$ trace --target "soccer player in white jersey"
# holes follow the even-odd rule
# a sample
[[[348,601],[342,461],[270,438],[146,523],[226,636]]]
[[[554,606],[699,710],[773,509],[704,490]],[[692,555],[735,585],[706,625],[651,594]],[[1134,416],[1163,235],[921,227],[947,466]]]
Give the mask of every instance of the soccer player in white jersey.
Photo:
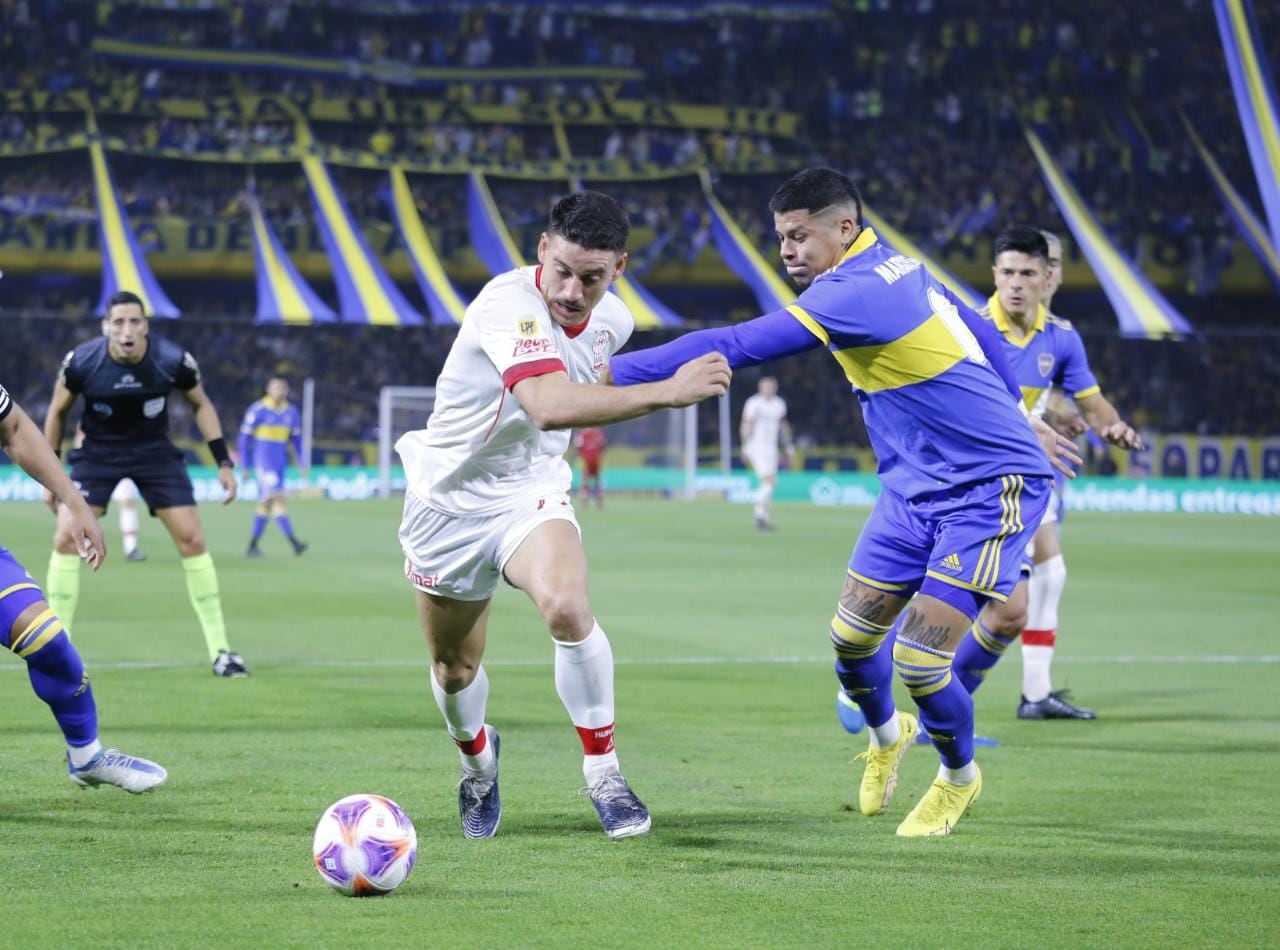
[[[779,460],[779,438],[788,457],[794,453],[792,434],[787,418],[787,405],[778,394],[777,379],[767,375],[758,381],[757,393],[746,399],[741,416],[740,429],[743,457],[757,477],[759,484],[754,511],[755,526],[762,531],[774,531],[770,518],[772,498],[776,489]]]
[[[137,540],[139,528],[138,491],[136,484],[130,479],[123,479],[112,492],[111,500],[117,504],[120,530],[122,535],[122,544],[126,560],[138,562],[146,561],[146,554],[138,549]]]
[[[632,314],[608,286],[625,270],[629,221],[615,200],[599,192],[582,191],[558,201],[538,245],[538,266],[519,268],[492,279],[470,305],[436,384],[435,406],[425,429],[406,434],[395,444],[406,469],[407,487],[400,539],[432,660],[432,691],[461,757],[459,808],[466,838],[494,836],[502,816],[498,785],[499,733],[485,721],[489,682],[482,663],[491,598],[501,579],[526,593],[538,608],[553,638],[556,689],[582,742],[586,790],[610,839],[645,834],[651,816],[621,774],[614,745],[613,652],[587,598],[587,564],[570,496],[571,472],[564,457],[573,427],[606,425],[667,407],[680,407],[726,393],[731,374],[726,359],[715,353],[689,361],[670,378],[638,387],[597,386],[611,356],[626,343],[634,328]]]

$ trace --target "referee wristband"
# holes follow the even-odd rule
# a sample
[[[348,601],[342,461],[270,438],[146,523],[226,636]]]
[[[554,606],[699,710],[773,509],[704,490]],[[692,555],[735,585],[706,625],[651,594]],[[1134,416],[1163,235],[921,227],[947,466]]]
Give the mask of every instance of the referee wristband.
[[[233,467],[226,445],[225,439],[221,438],[211,440],[207,443],[211,453],[218,467]]]

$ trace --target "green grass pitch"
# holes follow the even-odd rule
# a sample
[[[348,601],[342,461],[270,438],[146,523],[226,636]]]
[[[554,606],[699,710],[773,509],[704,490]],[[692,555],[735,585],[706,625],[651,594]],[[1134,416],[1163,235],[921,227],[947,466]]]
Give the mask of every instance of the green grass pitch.
[[[144,564],[113,558],[98,576],[84,572],[75,640],[92,668],[105,741],[163,762],[170,782],[147,796],[77,789],[65,777],[59,733],[13,657],[0,659],[0,861],[9,883],[5,946],[895,947],[1280,946],[1280,525],[1269,519],[1071,514],[1064,529],[1069,571],[1055,679],[1101,713],[1096,723],[1016,721],[1020,660],[1015,649],[978,695],[978,731],[1004,743],[980,752],[985,795],[949,840],[897,840],[893,831],[937,769],[931,749],[912,749],[888,814],[871,820],[853,811],[859,770],[849,762],[867,743],[838,728],[826,628],[863,511],[779,506],[777,535],[754,533],[748,507],[617,498],[603,511],[582,511],[594,606],[617,655],[618,742],[624,770],[655,817],[648,839],[607,842],[580,787],[580,747],[554,691],[548,636],[522,595],[505,589],[496,598],[490,630],[491,721],[502,730],[504,822],[496,840],[464,842],[455,811],[456,757],[430,696],[422,643],[395,538],[397,503],[296,503],[292,515],[313,550],[296,560],[273,532],[261,561],[242,558],[250,507],[202,507],[233,641],[255,673],[245,681],[212,678],[176,556],[157,521],[143,524]],[[357,901],[331,893],[310,865],[310,833],[328,803],[361,790],[389,795],[405,807],[420,831],[418,866],[390,898]],[[3,542],[43,581],[52,518],[38,505],[4,505]]]

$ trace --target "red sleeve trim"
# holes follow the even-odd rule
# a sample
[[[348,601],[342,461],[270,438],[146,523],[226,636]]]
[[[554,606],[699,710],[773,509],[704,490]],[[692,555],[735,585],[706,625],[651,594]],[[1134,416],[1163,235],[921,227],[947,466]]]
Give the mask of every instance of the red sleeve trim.
[[[512,390],[517,383],[525,379],[557,372],[568,373],[564,364],[559,358],[551,358],[519,363],[507,369],[503,375],[503,382],[506,390]]]

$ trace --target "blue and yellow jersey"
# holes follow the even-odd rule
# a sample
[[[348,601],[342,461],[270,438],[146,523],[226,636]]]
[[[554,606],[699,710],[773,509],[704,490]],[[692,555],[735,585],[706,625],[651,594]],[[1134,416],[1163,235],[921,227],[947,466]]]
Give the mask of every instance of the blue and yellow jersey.
[[[1074,399],[1080,399],[1100,392],[1100,388],[1090,369],[1081,338],[1070,322],[1047,311],[1043,304],[1038,307],[1036,318],[1029,333],[1021,339],[1016,338],[1012,322],[1003,310],[997,295],[993,295],[980,313],[994,324],[1002,339],[1006,356],[1017,379],[1027,410],[1043,415],[1052,387],[1060,386]]]
[[[980,345],[938,283],[917,260],[897,253],[865,228],[837,266],[814,281],[787,310],[827,347],[844,371],[862,407],[866,427],[878,460],[878,472],[885,487],[909,499],[1007,475],[1052,476],[1052,467],[1002,379],[988,363]]]
[[[288,444],[292,441],[296,457],[301,461],[301,424],[300,415],[296,407],[288,402],[275,403],[265,397],[252,404],[246,412],[240,430],[239,446],[242,459],[241,464],[247,467],[283,470],[288,460]]]

